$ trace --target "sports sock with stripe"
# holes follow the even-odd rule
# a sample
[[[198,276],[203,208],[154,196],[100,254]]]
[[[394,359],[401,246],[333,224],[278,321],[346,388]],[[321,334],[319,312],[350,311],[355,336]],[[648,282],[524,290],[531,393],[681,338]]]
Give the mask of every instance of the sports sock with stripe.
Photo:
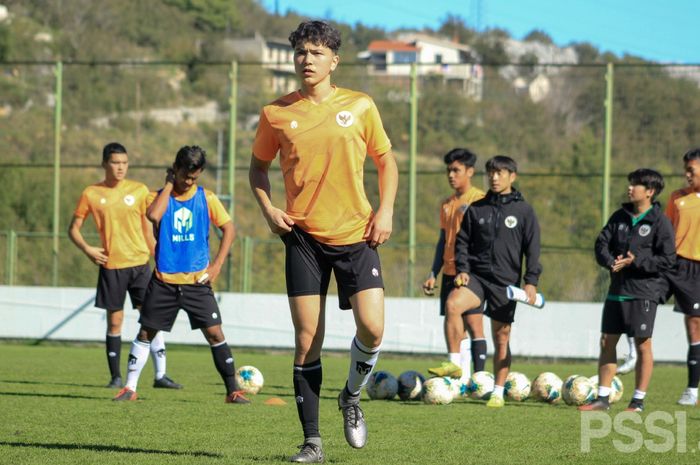
[[[350,352],[351,359],[350,366],[346,388],[349,393],[354,397],[359,395],[362,388],[366,385],[371,374],[377,362],[379,354],[380,347],[369,348],[364,345],[355,337],[352,342]]]
[[[308,363],[300,365],[294,364],[293,375],[293,383],[298,416],[304,432],[305,442],[315,442],[308,440],[314,438],[320,438],[319,425],[319,399],[322,380],[322,367],[321,360],[319,359]]]
[[[120,357],[122,341],[120,334],[108,334],[106,336],[106,354],[111,377],[121,377],[120,364]]]
[[[239,390],[235,378],[235,365],[233,355],[228,345],[225,341],[211,346],[211,350],[215,366],[225,384],[227,395],[235,391]]]

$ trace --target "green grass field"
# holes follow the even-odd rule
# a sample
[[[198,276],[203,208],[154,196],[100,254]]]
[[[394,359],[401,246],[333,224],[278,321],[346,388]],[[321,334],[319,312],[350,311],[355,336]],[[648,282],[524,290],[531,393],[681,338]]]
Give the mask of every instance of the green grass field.
[[[189,464],[256,464],[283,463],[302,441],[291,384],[291,353],[234,349],[237,365],[254,364],[265,374],[265,387],[250,405],[224,405],[224,390],[206,347],[169,346],[168,374],[186,386],[182,391],[153,390],[151,363],[143,371],[137,402],[117,403],[110,401],[115,392],[102,387],[108,379],[103,348],[98,345],[45,344],[37,346],[22,343],[0,341],[0,464],[130,464]],[[657,365],[647,399],[647,411],[639,419],[654,419],[658,432],[629,420],[622,425],[632,429],[623,435],[615,433],[591,441],[591,452],[581,452],[581,414],[573,407],[534,402],[508,403],[504,409],[487,409],[482,401],[460,400],[448,406],[431,406],[416,402],[386,401],[362,401],[369,428],[368,445],[362,450],[351,449],[344,441],[341,416],[336,407],[336,395],[346,376],[347,354],[324,354],[324,383],[321,406],[321,426],[327,463],[348,464],[591,464],[666,464],[697,463],[700,458],[700,409],[675,406],[676,399],[685,385],[684,366]],[[542,371],[553,371],[563,378],[574,373],[594,375],[595,363],[534,363],[517,359],[512,368],[533,378]],[[424,370],[442,360],[438,357],[415,357],[383,354],[378,368],[397,374],[408,369]],[[633,391],[633,374],[622,376],[625,387],[624,401],[613,405],[609,418],[617,422]],[[283,406],[267,406],[264,400],[278,396],[288,403]],[[642,447],[636,452],[618,452],[613,441],[618,441],[630,448]],[[128,347],[125,343],[122,361],[126,360]],[[656,446],[669,452],[651,452]],[[664,424],[664,418],[673,419],[674,424]]]

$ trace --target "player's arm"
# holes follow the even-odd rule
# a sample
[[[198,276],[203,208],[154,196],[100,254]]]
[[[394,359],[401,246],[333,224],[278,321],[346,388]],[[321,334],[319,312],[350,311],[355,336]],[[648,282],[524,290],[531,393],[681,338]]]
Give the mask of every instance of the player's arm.
[[[435,285],[437,276],[442,268],[445,245],[445,230],[440,228],[440,235],[436,245],[433,263],[431,269],[430,273],[423,285],[424,293],[427,295],[432,295]]]
[[[169,201],[174,185],[174,172],[172,168],[168,168],[164,186],[158,194],[155,199],[148,207],[146,211],[146,216],[151,223],[157,226],[167,209]]]
[[[208,282],[214,282],[220,273],[222,267],[228,255],[231,246],[235,237],[235,228],[232,220],[218,227],[222,233],[217,253],[213,261],[208,265],[207,272],[209,275]]]
[[[541,244],[539,223],[533,209],[530,209],[525,221],[524,236],[524,248],[526,263],[526,270],[523,278],[525,285],[523,289],[527,293],[529,304],[534,304],[536,299],[537,287],[542,268],[540,261]]]
[[[104,265],[107,263],[108,257],[104,252],[105,252],[104,248],[98,247],[94,247],[88,244],[81,233],[81,229],[84,222],[84,218],[76,216],[75,215],[69,227],[68,234],[70,239],[91,261],[97,265]]]
[[[612,216],[608,221],[608,222],[599,234],[596,240],[594,248],[596,260],[599,265],[609,270],[614,266],[616,259],[610,251],[610,245],[614,232],[614,224]]]
[[[282,235],[290,231],[295,222],[282,210],[273,206],[271,201],[270,184],[268,172],[271,162],[260,160],[252,154],[249,170],[249,183],[254,196],[271,231],[275,234]]]
[[[471,207],[463,217],[456,237],[455,246],[455,262],[457,274],[454,281],[456,286],[465,286],[469,280],[470,265],[468,260],[469,256],[469,246],[471,231],[471,218],[473,210]]]
[[[152,224],[145,215],[141,217],[142,229],[145,241],[148,248],[151,256],[155,256],[155,247],[156,243]]]
[[[380,199],[380,205],[367,228],[364,239],[369,241],[370,247],[375,247],[382,244],[389,239],[392,231],[393,209],[395,199],[398,185],[398,168],[394,156],[390,150],[383,154],[373,158],[375,164],[378,170],[378,175]]]

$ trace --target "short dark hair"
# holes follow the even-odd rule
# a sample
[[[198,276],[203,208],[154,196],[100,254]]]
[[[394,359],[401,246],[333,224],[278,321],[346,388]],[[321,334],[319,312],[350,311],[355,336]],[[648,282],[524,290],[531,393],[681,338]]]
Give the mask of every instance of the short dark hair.
[[[700,159],[700,147],[698,147],[690,150],[684,154],[683,158],[683,162],[686,163],[690,162],[692,160],[696,160]]]
[[[184,169],[189,173],[202,169],[203,170],[206,164],[206,154],[205,150],[198,146],[194,145],[195,146],[183,146],[178,150],[174,164],[175,170]]]
[[[505,169],[512,173],[517,173],[517,163],[510,157],[503,155],[498,155],[491,158],[486,162],[485,166],[486,172],[499,171]]]
[[[655,200],[658,195],[663,191],[665,185],[664,183],[663,176],[658,172],[652,169],[640,168],[628,174],[627,178],[631,185],[641,185],[648,189],[654,189],[654,194],[651,200]]]
[[[127,149],[121,144],[116,142],[112,142],[105,145],[102,152],[102,159],[103,163],[109,162],[110,158],[113,153],[122,154],[127,154]]]
[[[296,49],[297,46],[307,42],[317,45],[325,46],[332,50],[336,55],[341,45],[341,36],[338,30],[326,22],[317,20],[301,22],[296,30],[290,34],[289,39],[292,48]]]
[[[472,152],[468,149],[464,148],[454,148],[447,153],[444,157],[444,161],[446,165],[448,165],[454,162],[459,162],[463,164],[467,168],[475,166],[477,159],[477,155]]]

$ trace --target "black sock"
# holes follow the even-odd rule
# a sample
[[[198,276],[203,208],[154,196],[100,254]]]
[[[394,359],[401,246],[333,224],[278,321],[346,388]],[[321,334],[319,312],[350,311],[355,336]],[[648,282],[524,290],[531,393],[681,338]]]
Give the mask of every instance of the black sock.
[[[700,344],[689,345],[687,360],[688,374],[688,387],[693,388],[697,388],[700,381]]]
[[[309,438],[320,437],[319,428],[319,397],[322,380],[322,367],[320,359],[303,365],[294,365],[293,382],[296,401],[299,419],[303,429],[305,439]]]
[[[120,366],[120,357],[122,341],[121,340],[121,335],[113,336],[115,335],[106,334],[106,352],[109,369],[112,377],[121,377]]]
[[[598,396],[597,399],[599,401],[609,405],[609,396]]]
[[[471,352],[474,372],[484,371],[485,367],[487,350],[487,344],[485,339],[471,339]]]
[[[239,390],[235,380],[235,366],[233,357],[229,346],[225,342],[215,346],[211,346],[211,350],[216,368],[225,384],[227,395],[235,391]]]

